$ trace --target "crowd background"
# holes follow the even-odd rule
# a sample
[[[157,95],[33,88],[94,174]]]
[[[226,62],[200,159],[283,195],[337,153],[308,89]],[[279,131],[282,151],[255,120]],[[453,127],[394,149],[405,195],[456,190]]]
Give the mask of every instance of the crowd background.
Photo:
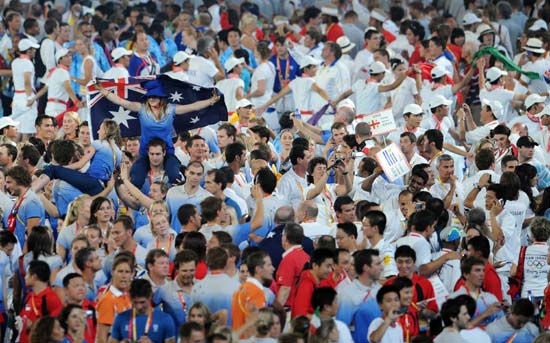
[[[2,342],[141,342],[293,342],[447,342],[550,342],[549,244],[550,232],[550,4],[543,0],[442,0],[432,1],[380,0],[128,1],[0,1],[0,215],[0,333]],[[108,78],[122,84],[131,76],[153,76],[162,74],[200,88],[217,88],[209,99],[178,105],[181,96],[167,91],[160,79],[143,82],[144,97],[130,102]],[[174,118],[188,118],[192,123],[218,101],[224,101],[228,120],[189,131],[175,131]],[[119,107],[94,130],[90,121],[88,89],[93,84],[100,97]],[[388,113],[396,125],[390,132],[377,133],[371,113]],[[141,124],[140,136],[121,137],[122,128],[134,119]],[[408,172],[395,178],[387,167],[401,159]],[[400,152],[389,160],[386,147],[399,147]]]

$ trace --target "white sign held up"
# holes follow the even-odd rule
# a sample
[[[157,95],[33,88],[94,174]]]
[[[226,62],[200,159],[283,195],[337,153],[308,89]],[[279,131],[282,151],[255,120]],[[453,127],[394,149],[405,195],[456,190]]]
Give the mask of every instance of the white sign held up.
[[[410,172],[411,168],[406,158],[398,146],[394,142],[382,150],[375,154],[378,163],[383,170],[387,178],[392,182],[398,178]]]
[[[378,136],[383,135],[396,130],[396,126],[391,108],[357,117],[358,120],[369,124],[371,130],[372,136]]]

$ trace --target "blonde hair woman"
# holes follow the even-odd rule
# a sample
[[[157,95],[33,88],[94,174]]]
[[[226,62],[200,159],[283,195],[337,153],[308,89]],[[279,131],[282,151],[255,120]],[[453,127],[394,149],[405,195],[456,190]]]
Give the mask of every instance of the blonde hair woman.
[[[90,210],[92,199],[88,194],[82,194],[70,203],[68,207],[65,219],[63,223],[63,227],[57,239],[56,250],[59,256],[65,261],[67,256],[67,252],[70,248],[71,242],[84,228],[89,223],[90,215]]]
[[[166,252],[169,256],[170,261],[172,262],[175,256],[176,251],[175,244],[175,234],[170,232],[170,226],[167,214],[158,213],[153,215],[150,225],[152,233],[155,237],[147,246],[147,250],[156,249],[160,249]]]
[[[195,29],[191,27],[187,27],[182,30],[182,42],[187,48],[187,49],[193,51],[191,52],[195,52],[197,48],[197,33]]]
[[[155,239],[155,234],[152,228],[151,221],[147,224],[137,228],[134,234],[134,238],[141,246],[146,247]],[[153,218],[156,214],[161,214],[169,218],[170,214],[169,208],[164,200],[154,200],[150,206],[147,210],[147,214],[149,218]],[[170,230],[170,233],[175,233],[175,230]]]
[[[258,26],[257,23],[258,19],[257,16],[249,12],[247,12],[242,15],[240,22],[239,27],[242,33],[241,40],[241,44],[253,52],[258,42],[256,38],[256,31]]]
[[[66,140],[77,141],[78,137],[78,133],[79,127],[81,123],[81,120],[78,113],[73,111],[69,111],[64,114],[63,119],[62,126],[62,130],[60,130],[58,138]]]

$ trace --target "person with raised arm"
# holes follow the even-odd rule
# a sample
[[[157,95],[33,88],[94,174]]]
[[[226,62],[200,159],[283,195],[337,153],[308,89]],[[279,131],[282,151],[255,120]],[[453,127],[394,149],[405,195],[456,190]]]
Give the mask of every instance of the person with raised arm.
[[[191,104],[183,105],[176,105],[168,103],[166,94],[161,83],[156,80],[146,82],[145,87],[148,91],[143,98],[144,102],[133,102],[122,98],[106,89],[99,82],[95,82],[98,89],[106,99],[124,108],[133,112],[137,112],[141,127],[140,142],[140,157],[133,165],[130,171],[132,182],[136,187],[140,188],[144,182],[150,168],[147,153],[147,143],[154,138],[159,138],[165,141],[167,145],[167,152],[164,160],[165,170],[168,175],[170,183],[174,184],[180,177],[179,169],[180,165],[179,161],[174,154],[174,146],[171,138],[175,116],[203,109],[216,103],[220,98],[216,93],[209,99],[195,102]]]

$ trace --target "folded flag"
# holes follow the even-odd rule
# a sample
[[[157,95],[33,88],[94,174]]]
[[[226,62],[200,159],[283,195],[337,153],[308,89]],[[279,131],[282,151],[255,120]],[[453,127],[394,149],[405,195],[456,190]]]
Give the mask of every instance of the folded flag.
[[[105,89],[116,94],[120,97],[132,102],[142,102],[147,90],[143,87],[146,82],[156,80],[161,84],[167,97],[168,104],[184,105],[211,98],[216,89],[204,87],[174,79],[166,75],[159,75],[155,77],[134,77],[120,78],[115,80],[109,79],[97,79]],[[106,119],[112,119],[119,124],[122,137],[141,136],[141,129],[138,114],[113,103],[105,98],[99,91],[93,82],[87,86],[87,103],[89,110],[89,121],[93,138],[96,139],[100,124]],[[227,111],[222,93],[220,96],[220,100],[213,105],[202,110],[174,116],[174,135],[180,132],[194,129],[217,123],[221,121],[227,121]]]

